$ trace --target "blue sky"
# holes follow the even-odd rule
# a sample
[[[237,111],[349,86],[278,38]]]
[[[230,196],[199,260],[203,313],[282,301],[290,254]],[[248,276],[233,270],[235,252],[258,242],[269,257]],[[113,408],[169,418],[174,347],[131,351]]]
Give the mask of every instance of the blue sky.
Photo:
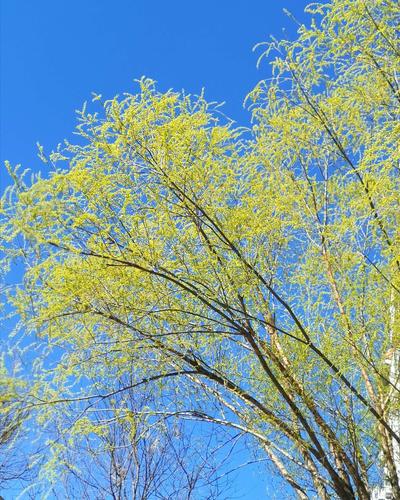
[[[269,75],[269,69],[266,63],[256,70],[257,55],[251,52],[256,43],[267,39],[270,34],[280,37],[284,27],[289,36],[294,36],[295,24],[282,12],[285,6],[300,20],[304,19],[305,0],[220,0],[196,2],[184,0],[1,0],[1,162],[5,159],[33,169],[40,168],[36,155],[36,141],[42,143],[49,150],[65,138],[70,137],[75,124],[75,110],[96,91],[108,98],[120,93],[133,90],[133,80],[145,75],[158,81],[160,89],[184,89],[191,93],[199,93],[204,86],[209,100],[226,101],[225,112],[242,124],[248,123],[248,113],[242,109],[243,99],[259,80]]]
[[[204,86],[208,100],[226,102],[224,112],[242,125],[249,124],[249,115],[243,108],[243,99],[258,81],[271,75],[265,62],[256,70],[257,54],[252,53],[252,47],[258,42],[267,40],[269,35],[294,37],[296,26],[282,11],[286,7],[300,22],[305,19],[303,12],[306,2],[302,0],[203,0],[199,2],[178,0],[1,0],[1,111],[0,154],[1,164],[6,159],[35,170],[41,167],[36,148],[37,140],[49,151],[65,138],[73,139],[72,132],[75,126],[75,109],[80,108],[85,100],[90,101],[92,91],[100,93],[108,99],[118,93],[135,91],[133,80],[144,75],[156,79],[161,90],[184,88],[188,93],[199,93]],[[266,484],[272,485],[267,476],[263,482],[250,471],[240,475],[245,500],[263,498]],[[1,189],[9,182],[2,165],[0,172]]]

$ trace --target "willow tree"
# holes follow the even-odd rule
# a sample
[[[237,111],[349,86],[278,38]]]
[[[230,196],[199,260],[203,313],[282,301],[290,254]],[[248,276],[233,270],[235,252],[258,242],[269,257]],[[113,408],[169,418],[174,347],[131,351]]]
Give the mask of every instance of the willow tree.
[[[31,479],[29,467],[29,461],[23,450],[22,439],[23,423],[28,416],[21,404],[21,396],[25,389],[25,385],[23,381],[17,377],[15,373],[9,373],[4,363],[4,359],[0,359],[0,451],[1,455],[0,462],[0,487],[4,490],[10,483],[17,482],[21,484]]]
[[[273,78],[259,83],[248,99],[253,116],[253,129],[239,129],[221,117],[216,107],[203,98],[173,92],[159,93],[151,80],[141,79],[139,92],[102,103],[102,112],[91,114],[83,109],[77,131],[82,140],[76,144],[67,144],[44,159],[51,167],[46,179],[37,176],[28,184],[11,168],[16,185],[4,195],[2,232],[6,256],[23,258],[26,264],[23,283],[8,297],[24,325],[24,335],[35,340],[42,353],[36,364],[28,408],[36,408],[39,422],[55,421],[66,445],[54,439],[50,464],[55,471],[64,465],[63,454],[83,434],[103,434],[108,420],[96,420],[94,410],[125,388],[116,383],[127,376],[132,382],[124,389],[153,394],[152,405],[133,412],[121,397],[112,418],[145,421],[157,416],[196,420],[243,434],[264,454],[288,489],[300,498],[369,499],[376,484],[386,480],[394,498],[400,498],[399,474],[398,377],[400,265],[399,243],[399,140],[400,8],[395,0],[335,0],[325,5],[314,4],[307,9],[313,17],[309,27],[300,26],[296,41],[273,41],[266,46],[266,55],[274,53]]]

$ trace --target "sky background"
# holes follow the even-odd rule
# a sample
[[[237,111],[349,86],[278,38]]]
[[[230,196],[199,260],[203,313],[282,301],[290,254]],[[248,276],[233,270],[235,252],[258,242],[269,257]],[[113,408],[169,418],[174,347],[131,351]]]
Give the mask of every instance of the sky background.
[[[35,145],[38,140],[47,150],[71,135],[75,125],[75,111],[86,100],[90,101],[92,90],[109,99],[118,93],[135,91],[133,80],[143,75],[156,79],[161,90],[184,88],[188,93],[199,93],[204,86],[208,100],[225,101],[225,112],[241,124],[248,124],[249,115],[243,108],[243,99],[258,81],[271,74],[266,61],[256,70],[257,53],[251,51],[256,42],[266,41],[271,33],[280,39],[284,29],[287,36],[295,36],[296,24],[282,12],[285,7],[301,21],[305,19],[303,11],[306,4],[304,0],[203,0],[199,2],[183,0],[1,0],[1,161],[7,160],[34,169],[41,168],[37,159]]]
[[[256,62],[261,50],[253,54],[252,49],[257,42],[266,41],[271,34],[278,38],[295,36],[296,24],[282,12],[285,7],[301,22],[305,20],[304,7],[308,2],[301,0],[209,0],[198,1],[169,0],[0,0],[1,11],[0,188],[1,192],[10,181],[3,166],[4,159],[35,171],[43,167],[37,156],[37,140],[49,151],[65,138],[73,140],[72,133],[76,123],[75,109],[81,108],[85,100],[91,101],[91,91],[103,94],[103,98],[112,98],[115,94],[136,91],[133,80],[144,75],[157,80],[160,91],[172,88],[198,94],[204,86],[208,100],[226,103],[223,110],[240,125],[249,125],[249,114],[243,107],[243,101],[248,92],[261,80],[270,76],[270,69],[265,61],[257,71]],[[241,483],[242,500],[255,500],[265,498],[265,487],[274,488],[266,470],[264,478],[249,471],[236,477]]]

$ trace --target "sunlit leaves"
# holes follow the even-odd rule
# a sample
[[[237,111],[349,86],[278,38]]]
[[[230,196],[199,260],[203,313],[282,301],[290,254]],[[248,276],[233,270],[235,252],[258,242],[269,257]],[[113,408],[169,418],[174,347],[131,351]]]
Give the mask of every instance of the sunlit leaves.
[[[249,96],[254,123],[252,131],[238,129],[203,97],[173,92],[160,93],[151,79],[139,80],[139,92],[105,101],[94,95],[100,111],[91,114],[85,107],[80,111],[76,145],[67,143],[48,158],[56,165],[46,178],[35,177],[30,184],[10,168],[15,184],[5,195],[1,205],[3,246],[9,259],[23,256],[25,264],[24,281],[9,300],[24,322],[28,340],[34,336],[44,355],[37,364],[29,404],[37,409],[42,424],[57,415],[57,431],[74,442],[81,436],[107,436],[105,424],[80,413],[101,408],[101,403],[126,390],[119,381],[130,379],[130,387],[153,394],[152,406],[134,415],[115,404],[112,408],[114,417],[128,427],[145,423],[150,415],[182,415],[231,426],[243,426],[274,459],[271,445],[303,486],[344,498],[368,498],[369,478],[380,471],[371,467],[380,449],[385,465],[392,463],[390,417],[397,400],[391,397],[387,357],[399,344],[399,131],[398,118],[400,66],[396,35],[398,16],[394,2],[336,0],[327,5],[312,4],[308,11],[316,16],[309,26],[300,26],[297,41],[274,41],[265,47],[269,57],[275,52],[272,81],[261,82]],[[51,470],[60,465],[62,454],[54,440]]]

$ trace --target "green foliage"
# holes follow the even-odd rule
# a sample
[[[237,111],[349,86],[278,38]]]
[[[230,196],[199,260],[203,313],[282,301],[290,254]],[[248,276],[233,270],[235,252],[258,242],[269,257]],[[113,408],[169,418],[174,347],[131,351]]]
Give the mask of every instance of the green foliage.
[[[399,343],[399,205],[399,101],[400,48],[398,42],[399,9],[396,1],[335,0],[327,4],[312,4],[308,10],[314,16],[310,27],[300,26],[297,40],[268,43],[265,55],[275,53],[272,81],[261,82],[248,97],[254,120],[252,131],[239,129],[219,115],[218,107],[199,97],[173,92],[159,93],[151,79],[139,80],[140,92],[103,102],[100,113],[79,112],[78,144],[66,144],[47,158],[40,148],[42,158],[53,166],[48,178],[37,177],[28,185],[14,172],[15,185],[6,192],[2,202],[4,251],[11,258],[22,257],[26,264],[23,283],[9,299],[24,322],[26,336],[43,348],[28,401],[42,424],[57,421],[57,429],[66,439],[107,433],[107,426],[84,409],[101,407],[103,401],[124,390],[115,383],[128,377],[137,391],[154,394],[152,404],[134,415],[142,423],[154,414],[175,414],[241,430],[258,444],[301,499],[316,491],[320,498],[369,498],[373,483],[384,466],[394,493],[400,495],[393,451],[400,439],[392,428],[391,417],[398,408],[397,387],[391,382],[385,359],[396,360]],[[128,422],[133,413],[114,407],[113,418]],[[63,465],[53,441],[52,471]],[[75,414],[74,425],[65,423]]]
[[[29,471],[25,454],[21,452],[20,442],[23,431],[23,425],[28,416],[23,403],[23,395],[26,391],[26,383],[21,379],[20,375],[15,369],[13,374],[7,369],[4,357],[0,358],[0,451],[1,455],[0,462],[0,487],[4,487],[15,479],[27,479]]]

